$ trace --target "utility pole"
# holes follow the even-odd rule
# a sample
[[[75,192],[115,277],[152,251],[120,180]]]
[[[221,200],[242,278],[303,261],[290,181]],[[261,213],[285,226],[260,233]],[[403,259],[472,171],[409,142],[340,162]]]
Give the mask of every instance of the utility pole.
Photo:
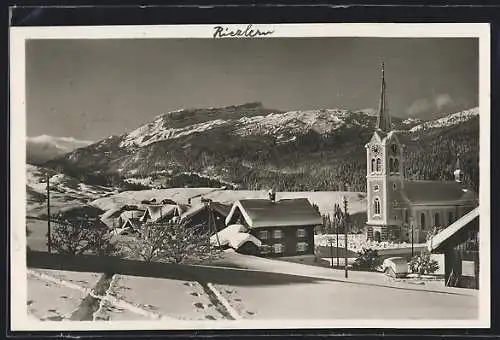
[[[339,219],[338,221],[339,216],[338,211],[339,213],[340,208],[338,204],[336,203],[335,205],[334,220],[336,231],[336,252],[337,264],[337,268],[340,268],[339,257]]]
[[[345,247],[345,277],[347,280],[348,276],[348,258],[347,254],[348,248],[347,243],[348,245],[348,231],[347,233],[348,225],[348,220],[347,199],[344,195],[343,199],[344,207],[344,212],[345,214],[344,219],[344,223],[345,241],[344,239]]]
[[[414,254],[414,229],[413,216],[410,216],[409,220],[410,220],[411,239],[411,255],[413,258]]]
[[[411,255],[413,258],[414,254],[414,227],[412,222],[411,224]]]
[[[50,255],[51,251],[51,228],[50,201],[50,175],[48,172],[46,175],[46,183],[47,203],[47,242],[48,252]]]
[[[216,238],[219,249],[220,249],[221,246],[217,228],[215,224],[215,219],[213,215],[211,205],[212,201],[209,199],[204,202],[208,210],[208,221],[209,231],[213,230],[212,229],[212,220],[214,223],[213,227],[215,234]]]

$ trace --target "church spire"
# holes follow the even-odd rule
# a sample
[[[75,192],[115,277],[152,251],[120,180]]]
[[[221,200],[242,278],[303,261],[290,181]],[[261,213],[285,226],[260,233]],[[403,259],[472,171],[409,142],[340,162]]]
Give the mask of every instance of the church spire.
[[[391,121],[389,113],[387,112],[386,93],[385,72],[384,67],[384,63],[382,63],[381,68],[382,74],[380,99],[379,106],[377,122],[377,129],[382,130],[380,131],[388,132],[392,129],[391,125]]]

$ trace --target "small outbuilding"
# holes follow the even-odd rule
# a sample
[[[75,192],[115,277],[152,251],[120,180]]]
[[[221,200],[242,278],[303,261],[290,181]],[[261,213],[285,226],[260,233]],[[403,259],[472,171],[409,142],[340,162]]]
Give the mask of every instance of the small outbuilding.
[[[479,207],[477,207],[431,238],[429,240],[427,244],[428,250],[434,253],[439,253],[444,254],[445,267],[444,269],[446,286],[455,287],[477,289],[479,288]]]

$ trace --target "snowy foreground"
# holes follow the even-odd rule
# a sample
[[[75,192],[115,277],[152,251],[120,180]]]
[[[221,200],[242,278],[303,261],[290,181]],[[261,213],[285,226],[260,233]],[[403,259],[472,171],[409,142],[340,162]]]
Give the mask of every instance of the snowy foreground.
[[[29,268],[28,273],[28,313],[39,320],[163,320],[167,321],[226,320],[248,319],[252,320],[319,319],[410,319],[414,320],[437,319],[476,319],[478,315],[478,298],[477,291],[444,287],[443,282],[428,282],[419,285],[388,278],[381,273],[365,272],[349,272],[349,279],[344,279],[344,271],[242,255],[229,251],[219,260],[209,266],[190,266],[188,271],[184,270],[177,277],[170,271],[166,270],[162,277],[114,274],[105,291],[99,293],[93,289],[103,274]],[[89,294],[96,299],[93,309],[85,310]],[[182,276],[190,271],[193,277]]]

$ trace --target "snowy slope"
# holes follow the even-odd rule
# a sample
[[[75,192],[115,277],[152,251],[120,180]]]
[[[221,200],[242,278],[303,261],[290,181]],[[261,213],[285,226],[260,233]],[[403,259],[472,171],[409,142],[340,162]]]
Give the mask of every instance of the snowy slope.
[[[104,187],[90,185],[82,183],[75,179],[62,174],[58,174],[51,170],[38,166],[27,164],[26,173],[27,207],[27,214],[30,216],[37,216],[46,212],[46,174],[48,173],[50,177],[50,195],[51,211],[56,212],[63,208],[74,206],[80,206],[96,199],[113,193],[112,189]]]
[[[477,107],[472,109],[471,109],[451,114],[442,118],[435,120],[428,121],[419,125],[415,126],[408,131],[412,132],[416,132],[429,129],[446,127],[462,123],[474,117],[479,115],[479,108]]]
[[[315,131],[321,134],[329,133],[346,124],[344,119],[352,112],[347,110],[333,109],[326,109],[322,110],[311,110],[282,112],[263,115],[236,117],[233,119],[216,119],[199,123],[178,127],[170,127],[169,122],[170,114],[160,115],[152,122],[142,126],[125,135],[119,147],[143,147],[156,142],[179,138],[193,134],[206,132],[222,126],[227,126],[233,128],[233,134],[241,136],[258,135],[272,135],[280,137],[284,133],[289,135],[305,133],[309,130]],[[372,116],[370,112],[358,111],[367,116]]]

